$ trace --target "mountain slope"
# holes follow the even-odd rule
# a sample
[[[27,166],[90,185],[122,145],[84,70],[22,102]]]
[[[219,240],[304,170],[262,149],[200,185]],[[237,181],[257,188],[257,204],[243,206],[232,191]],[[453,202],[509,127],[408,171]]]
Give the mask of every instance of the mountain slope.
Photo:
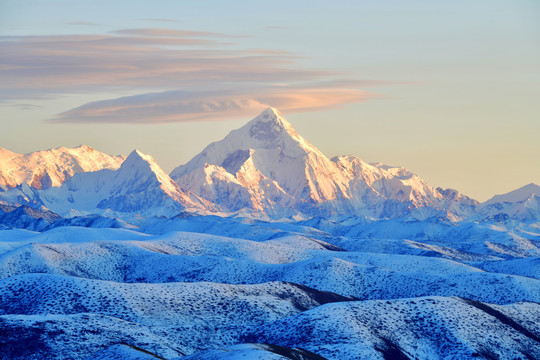
[[[0,189],[5,190],[9,189],[21,184],[26,183],[37,189],[44,189],[61,186],[67,180],[72,177],[75,173],[96,171],[104,169],[117,169],[126,158],[122,156],[112,156],[97,151],[86,145],[82,145],[76,148],[67,148],[63,147],[42,151],[35,152],[23,155],[14,153],[8,150],[0,148]]]
[[[535,303],[524,303],[502,306],[493,305],[455,297],[427,297],[386,301],[370,301],[328,304],[257,329],[253,335],[244,337],[243,342],[268,342],[287,347],[298,347],[307,349],[330,359],[474,359],[536,359],[540,357],[540,328],[536,320],[540,315],[540,305]]]
[[[413,359],[536,359],[540,357],[540,330],[537,319],[540,315],[540,306],[535,303],[523,303],[501,306],[453,297],[425,297],[394,300],[350,302],[328,304],[252,328],[244,328],[245,334],[239,336],[236,328],[205,329],[216,339],[223,339],[224,345],[211,344],[217,348],[229,348],[233,353],[216,350],[193,354],[186,359],[232,359],[245,358],[282,359],[269,353],[283,355],[287,358],[321,360],[320,356],[329,360],[348,359],[354,360]],[[183,354],[190,354],[189,342],[191,336],[202,336],[191,328],[180,325],[153,327],[104,315],[83,313],[71,315],[52,314],[34,315],[0,315],[0,350],[7,358],[15,360],[29,360],[49,358],[83,360],[94,354],[99,359],[101,349],[116,344],[125,344],[146,350],[163,358],[180,360]],[[230,346],[236,342],[245,343],[271,343],[279,346],[244,345]],[[305,349],[309,351],[287,351],[287,348]],[[117,345],[109,354],[118,354]],[[209,347],[204,338],[202,343],[205,348]],[[182,342],[189,343],[184,348]]]
[[[326,359],[318,355],[303,349],[292,349],[276,345],[264,344],[238,344],[222,349],[212,350],[201,352],[182,358],[185,360],[231,360],[246,359],[269,360],[326,360]]]
[[[17,206],[4,205],[0,204],[0,224],[12,228],[22,228],[37,231],[41,231],[56,221],[60,219],[60,216],[45,208],[39,209],[33,208],[25,205]]]
[[[521,202],[530,199],[534,195],[540,198],[540,186],[533,183],[529,184],[517,189],[501,195],[496,195],[491,198],[484,203],[488,204],[508,202],[514,203],[517,202]]]
[[[182,354],[174,340],[168,339],[167,328],[160,331],[153,331],[147,326],[99,314],[89,314],[81,313],[72,315],[53,315],[49,314],[35,315],[6,315],[0,316],[0,350],[4,358],[12,360],[41,360],[45,359],[72,360],[83,360],[96,353],[106,347],[117,344],[128,344],[137,346],[167,358],[176,358]]]
[[[116,344],[111,346],[104,350],[95,354],[84,360],[154,360],[158,359],[165,360],[165,358],[156,355],[143,349],[134,346],[123,344]]]
[[[495,196],[483,203],[478,207],[476,217],[483,217],[490,221],[504,218],[522,221],[531,222],[540,221],[540,186],[532,183],[505,194]]]
[[[214,179],[225,172],[231,175],[226,179],[230,184],[239,183],[248,193],[244,201],[254,210],[261,212],[271,212],[283,213],[287,207],[302,211],[315,211],[315,205],[341,196],[343,190],[339,172],[336,166],[319,151],[296,133],[292,127],[276,109],[269,108],[240,129],[233,131],[222,140],[211,144],[184,166],[180,166],[171,172],[171,177],[182,186],[194,191],[201,187],[193,189],[191,178],[186,175],[212,164],[215,169],[204,184],[220,197],[225,197],[227,193],[223,193],[220,188],[212,186]]]
[[[172,216],[186,209],[197,210],[213,209],[211,204],[195,195],[181,189],[157,164],[152,157],[135,150],[128,157],[116,171],[107,169],[94,172],[80,173],[75,175],[60,187],[34,191],[36,197],[35,201],[43,204],[52,210],[66,216],[92,214],[100,214],[108,212],[134,214],[139,214],[147,216],[160,215]],[[18,190],[14,188],[11,192]]]
[[[298,134],[276,109],[269,108],[242,127],[229,133],[223,140],[211,144],[186,164],[178,167],[171,172],[171,176],[180,186],[212,201],[229,211],[242,211],[275,218],[300,214],[311,216],[315,215],[328,216],[335,214],[352,214],[379,218],[408,216],[414,209],[431,209],[428,211],[417,211],[416,216],[424,218],[439,213],[445,214],[449,211],[460,216],[477,203],[454,191],[436,189],[428,185],[419,177],[405,169],[380,165],[370,165],[353,156],[341,156],[330,160]]]
[[[206,282],[154,284],[137,283],[131,284],[85,279],[72,276],[58,276],[42,274],[27,274],[0,280],[0,315],[23,315],[97,313],[141,324],[154,326],[181,324],[185,326],[203,326],[209,324],[213,326],[227,326],[260,324],[292,315],[318,306],[325,303],[351,300],[336,294],[320,292],[303,286],[279,282],[245,285],[229,285]],[[19,288],[27,289],[24,298],[20,298]]]
[[[129,283],[149,283],[209,281],[232,284],[254,284],[272,281],[283,281],[301,284],[322,291],[328,291],[362,299],[390,299],[431,295],[450,296],[460,296],[493,303],[505,304],[520,301],[540,301],[540,280],[526,277],[504,274],[504,266],[499,269],[500,273],[491,273],[454,261],[428,256],[394,255],[326,250],[322,244],[307,239],[283,238],[262,242],[225,238],[202,234],[179,233],[169,234],[153,239],[142,239],[138,241],[121,241],[119,235],[128,236],[130,232],[110,231],[116,238],[89,242],[59,243],[53,235],[65,236],[57,228],[45,239],[28,239],[24,245],[0,255],[0,280],[28,273],[43,273]],[[87,230],[96,237],[109,232],[99,231],[105,229],[78,229]],[[81,231],[72,235],[80,234],[77,238],[83,238],[85,232]]]
[[[169,358],[204,349],[225,346],[239,341],[239,336],[251,328],[302,312],[325,303],[349,299],[338,295],[318,292],[303,286],[277,282],[254,285],[229,285],[210,283],[124,284],[69,277],[63,277],[40,274],[30,274],[6,279],[0,282],[0,352],[6,355],[6,350],[15,339],[25,340],[44,352],[40,358],[71,359],[83,359],[105,347],[116,344],[127,344],[145,349],[160,356]],[[9,359],[24,359],[33,358],[24,353],[26,349],[18,349],[19,354]],[[35,332],[45,334],[37,339],[31,339]],[[29,289],[23,295],[20,289]]]

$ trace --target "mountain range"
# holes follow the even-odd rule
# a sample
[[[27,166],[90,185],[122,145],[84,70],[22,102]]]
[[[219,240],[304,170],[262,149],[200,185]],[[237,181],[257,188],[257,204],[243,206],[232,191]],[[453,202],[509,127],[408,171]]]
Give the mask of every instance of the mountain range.
[[[4,191],[25,183],[36,189],[44,189],[61,186],[64,182],[72,177],[75,173],[86,172],[92,172],[104,169],[117,169],[126,158],[123,156],[113,156],[102,153],[85,145],[82,145],[76,148],[61,148],[35,152],[23,155],[14,153],[8,150],[0,148],[0,189]]]
[[[482,204],[452,189],[433,188],[417,175],[402,167],[393,167],[381,164],[369,164],[352,155],[328,158],[298,134],[276,109],[270,107],[241,128],[233,131],[223,139],[211,144],[186,164],[176,167],[169,177],[151,157],[135,150],[127,158],[107,155],[85,146],[73,149],[61,148],[19,156],[2,149],[2,191],[0,199],[7,203],[18,203],[33,207],[43,206],[62,216],[101,214],[123,218],[131,214],[172,216],[184,210],[200,214],[233,214],[264,219],[298,219],[319,216],[326,218],[347,215],[353,215],[373,219],[391,219],[409,217],[421,220],[436,216],[455,221],[484,218],[504,214],[526,220],[538,219],[540,212],[538,197],[540,186],[531,184],[506,195],[499,195]]]

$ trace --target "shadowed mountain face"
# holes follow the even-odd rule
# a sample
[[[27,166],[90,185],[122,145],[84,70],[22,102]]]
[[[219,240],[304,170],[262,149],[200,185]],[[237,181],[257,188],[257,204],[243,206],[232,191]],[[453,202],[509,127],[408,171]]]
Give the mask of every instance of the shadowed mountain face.
[[[14,206],[0,204],[0,224],[8,228],[22,228],[37,231],[42,231],[61,218],[58,214],[44,208],[40,209],[33,208],[26,205]]]

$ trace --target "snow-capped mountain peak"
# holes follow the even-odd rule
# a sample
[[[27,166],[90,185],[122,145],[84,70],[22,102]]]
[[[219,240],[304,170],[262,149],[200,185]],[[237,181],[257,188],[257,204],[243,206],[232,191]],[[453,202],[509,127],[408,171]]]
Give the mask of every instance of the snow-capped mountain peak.
[[[0,147],[0,162],[2,162],[3,163],[12,159],[15,157],[20,156],[20,154],[15,153],[8,150],[4,148]]]
[[[275,148],[278,144],[285,153],[299,154],[299,148],[301,153],[311,151],[321,153],[317,149],[297,133],[293,127],[283,116],[277,109],[270,107],[237,131],[243,135],[248,135],[252,139],[259,140],[253,148],[262,147]],[[247,130],[250,132],[246,134]]]
[[[123,178],[127,181],[117,181],[117,186],[119,190],[127,185],[126,182],[132,185],[134,180],[137,181],[143,181],[143,183],[147,184],[151,181],[159,183],[159,187],[170,196],[177,198],[179,193],[183,192],[179,187],[162,169],[157,163],[152,156],[145,154],[138,150],[133,150],[126,159],[118,171],[116,177],[119,180]]]
[[[272,213],[278,203],[282,207],[290,207],[292,200],[315,204],[327,200],[335,199],[342,190],[339,181],[340,174],[335,164],[325,157],[322,153],[300,136],[275,108],[269,108],[240,128],[232,131],[222,140],[211,144],[189,162],[173,170],[171,177],[179,184],[197,193],[197,189],[202,190],[199,184],[192,184],[193,176],[187,175],[209,164],[223,168],[232,175],[245,187],[252,198],[245,200],[254,208],[258,208],[257,204],[266,203]],[[231,186],[223,186],[219,189],[214,186],[214,181],[210,180],[204,187],[213,188],[212,192],[220,192],[226,189],[230,190]],[[224,198],[227,194],[221,193],[217,198]]]
[[[136,212],[141,210],[150,209],[158,211],[164,211],[172,214],[185,208],[196,209],[207,209],[213,207],[210,203],[182,189],[168,176],[151,156],[143,153],[135,149],[127,158],[119,169],[114,172],[106,196],[96,207],[104,209],[109,208],[116,211],[127,212]]]
[[[122,163],[125,157],[121,156],[113,156],[102,153],[86,145],[81,145],[75,148],[69,148],[63,147],[30,153],[23,155],[15,153],[5,149],[0,149],[0,188],[6,190],[22,184],[26,183],[37,189],[44,189],[61,186],[67,180],[77,173],[98,171],[104,169],[117,169]]]
[[[59,214],[67,217],[90,214],[101,214],[113,212],[117,216],[124,214],[137,214],[145,216],[163,215],[168,216],[173,216],[182,211],[190,210],[197,211],[215,210],[213,204],[200,198],[196,195],[180,188],[161,168],[152,157],[135,149],[126,159],[118,169],[114,170],[107,169],[91,172],[82,172],[76,174],[59,187],[54,187],[40,190],[29,188],[25,190],[17,188],[10,190],[3,195],[6,199],[26,197],[28,203],[42,204]]]
[[[275,141],[277,137],[282,136],[286,134],[294,138],[298,138],[298,135],[292,126],[281,114],[277,109],[270,107],[264,111],[258,116],[244,126],[249,128],[249,135],[254,138],[263,141]]]
[[[508,202],[512,203],[525,201],[529,199],[535,195],[540,198],[540,186],[533,183],[529,184],[505,194],[497,195],[486,201],[485,204],[501,203]]]
[[[129,169],[135,171],[141,170],[146,171],[149,169],[153,171],[154,173],[159,174],[164,172],[156,162],[152,156],[145,154],[138,150],[133,150],[128,156],[120,168],[121,169]]]
[[[456,195],[451,199],[427,184],[419,177],[406,169],[378,164],[369,164],[354,156],[341,156],[331,160],[298,134],[290,124],[276,108],[268,108],[239,129],[231,131],[225,138],[208,146],[188,163],[173,170],[170,177],[182,187],[204,197],[208,197],[219,204],[234,195],[236,204],[248,204],[248,208],[264,213],[285,214],[294,211],[310,215],[322,215],[354,213],[358,215],[373,217],[387,217],[406,216],[412,208],[429,207],[435,212],[440,211],[450,202],[461,203],[464,197]],[[458,206],[452,206],[455,211],[460,211]],[[425,216],[433,216],[428,210]],[[205,168],[213,170],[201,172]]]
[[[506,217],[523,221],[534,221],[540,219],[540,186],[531,183],[513,191],[500,195],[495,196],[480,205],[477,210],[481,217],[488,219]]]
[[[209,145],[198,155],[186,164],[178,167],[171,172],[171,177],[175,180],[197,168],[202,167],[206,164],[213,164],[228,168],[227,164],[235,163],[234,168],[239,168],[242,162],[253,156],[257,166],[269,167],[264,162],[269,158],[283,157],[294,158],[301,156],[313,151],[323,155],[304,139],[298,135],[290,123],[284,119],[280,112],[274,108],[269,108],[240,128],[232,131],[222,140]]]

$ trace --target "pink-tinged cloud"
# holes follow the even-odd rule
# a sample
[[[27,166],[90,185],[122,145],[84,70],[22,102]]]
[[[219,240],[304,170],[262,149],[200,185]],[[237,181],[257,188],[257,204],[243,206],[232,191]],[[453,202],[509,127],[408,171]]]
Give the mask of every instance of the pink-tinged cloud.
[[[222,92],[211,91],[198,93],[191,93],[183,91],[172,91],[144,94],[90,103],[58,115],[53,122],[106,123],[136,123],[140,124],[181,122],[190,121],[211,121],[231,119],[251,113],[256,113],[269,106],[277,107],[287,112],[301,112],[312,111],[339,106],[344,104],[361,102],[372,98],[377,95],[360,90],[331,88],[303,88],[272,87],[268,88],[255,88],[243,91],[233,90]]]
[[[363,101],[373,96],[360,88],[389,83],[370,80],[345,79],[347,74],[323,69],[310,69],[301,65],[302,58],[295,54],[277,49],[232,49],[227,42],[235,38],[226,34],[186,30],[176,30],[157,28],[119,30],[108,34],[45,36],[22,36],[0,37],[1,56],[0,61],[0,102],[53,98],[66,94],[113,93],[117,91],[139,91],[141,95],[94,102],[59,114],[53,121],[68,122],[133,123],[161,123],[177,121],[216,120],[235,117],[250,109],[259,110],[270,105],[289,112],[308,111]]]
[[[325,78],[333,74],[327,71],[294,68],[295,57],[291,54],[269,51],[264,54],[260,48],[255,54],[249,51],[234,51],[223,48],[224,43],[211,39],[196,37],[154,37],[103,35],[64,35],[60,36],[48,36],[0,37],[1,56],[0,61],[0,99],[13,98],[38,98],[40,94],[50,96],[54,94],[112,91],[119,89],[152,89],[157,91],[182,87],[192,89],[214,87],[220,83],[230,83],[255,82],[263,85],[269,82],[291,82]]]

